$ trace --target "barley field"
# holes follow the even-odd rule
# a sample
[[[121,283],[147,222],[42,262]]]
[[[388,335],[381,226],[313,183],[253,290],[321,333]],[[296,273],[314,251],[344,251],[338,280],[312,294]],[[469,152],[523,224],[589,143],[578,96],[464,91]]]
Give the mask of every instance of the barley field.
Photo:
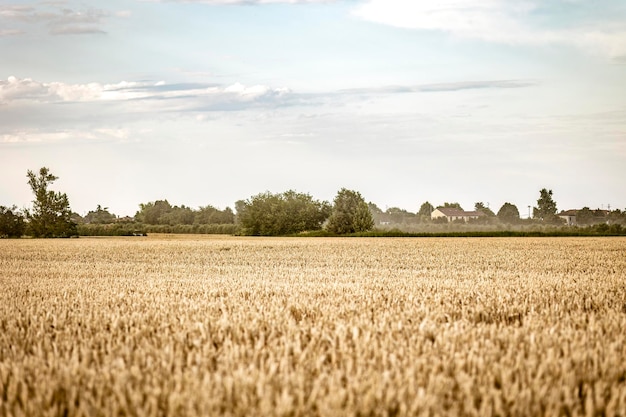
[[[626,416],[626,238],[260,238],[162,235],[139,238],[86,238],[62,240],[0,240],[0,416],[7,416],[603,416]]]

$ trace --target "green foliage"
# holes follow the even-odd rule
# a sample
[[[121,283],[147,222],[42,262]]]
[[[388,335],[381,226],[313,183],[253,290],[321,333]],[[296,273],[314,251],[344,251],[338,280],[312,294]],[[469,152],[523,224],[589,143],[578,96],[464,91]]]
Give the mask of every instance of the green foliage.
[[[358,232],[364,232],[370,230],[374,227],[374,220],[367,204],[359,192],[342,188],[338,193],[334,200],[334,206],[326,228],[329,232],[337,234],[348,234]]]
[[[108,224],[92,223],[87,224],[79,224],[77,228],[77,232],[79,236],[143,236],[147,235],[144,227],[140,224],[124,223],[112,223]]]
[[[166,200],[157,200],[157,201],[144,204],[140,204],[140,210],[135,214],[135,218],[137,222],[148,224],[167,224],[164,216],[171,212],[172,208],[171,204]]]
[[[487,206],[482,202],[476,202],[475,205],[475,211],[479,211],[484,213],[486,216],[490,217],[494,217],[496,216],[494,212]]]
[[[232,210],[228,207],[222,211],[209,205],[205,207],[201,207],[195,214],[195,224],[235,224],[235,216]]]
[[[95,211],[89,211],[87,215],[82,219],[84,223],[103,224],[107,224],[116,222],[116,216],[108,211],[107,207],[103,208],[99,204]]]
[[[386,230],[374,230],[365,232],[349,234],[351,236],[358,237],[449,237],[548,237],[611,236],[626,236],[626,228],[618,224],[608,225],[605,223],[583,228],[550,226],[527,230],[460,230],[444,231],[422,232],[407,232],[396,229]]]
[[[426,219],[430,219],[431,217],[432,212],[435,210],[434,206],[427,201],[421,205],[419,210],[417,214],[421,218]]]
[[[150,225],[168,225],[172,226],[177,225],[212,224],[235,224],[235,216],[231,209],[227,207],[225,210],[221,211],[211,206],[201,207],[198,211],[184,205],[180,206],[173,206],[166,200],[158,200],[144,204],[140,204],[140,209],[135,216],[136,221],[142,223]]]
[[[195,212],[190,208],[183,205],[179,207],[177,206],[172,207],[169,211],[163,214],[158,220],[158,224],[181,225],[192,225],[195,221]]]
[[[510,224],[515,224],[519,222],[520,218],[519,211],[517,207],[511,203],[505,202],[498,212],[497,215],[498,219],[503,223]]]
[[[68,237],[76,235],[76,224],[71,220],[72,214],[69,202],[66,194],[47,190],[49,185],[59,178],[50,173],[48,168],[42,167],[37,175],[28,169],[27,173],[28,183],[32,190],[35,196],[33,203],[33,210],[25,212],[28,220],[27,234],[36,237]]]
[[[321,229],[324,222],[330,214],[330,207],[328,203],[315,200],[308,194],[303,194],[290,190],[281,194],[273,194],[269,192],[258,194],[245,201],[236,202],[238,221],[242,228],[242,234],[252,235],[275,236],[292,234]]]
[[[15,206],[8,208],[0,205],[0,238],[18,238],[24,235],[26,228],[23,215],[19,212]]]
[[[81,236],[145,236],[149,233],[184,234],[218,234],[235,235],[238,231],[238,227],[234,224],[200,224],[186,225],[182,224],[172,225],[149,225],[138,223],[118,223],[109,224],[82,224],[78,226],[78,234]]]
[[[540,197],[537,201],[537,207],[533,208],[533,217],[540,220],[545,223],[550,224],[558,224],[562,223],[562,219],[561,219],[556,215],[557,211],[557,207],[556,203],[553,199],[553,194],[552,190],[548,190],[544,188],[540,190]]]

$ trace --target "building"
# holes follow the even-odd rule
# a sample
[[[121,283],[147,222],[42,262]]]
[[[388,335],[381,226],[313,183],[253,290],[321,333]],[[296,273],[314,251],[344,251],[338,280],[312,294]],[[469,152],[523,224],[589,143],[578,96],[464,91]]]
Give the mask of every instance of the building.
[[[582,225],[587,225],[604,223],[608,223],[610,211],[601,209],[591,210],[587,208],[584,208],[579,210],[573,209],[562,211],[556,215],[565,221],[567,226]]]
[[[558,214],[558,217],[566,221],[566,225],[571,226],[576,225],[576,214],[578,210],[576,210],[570,209],[572,210],[562,211]]]
[[[470,220],[485,216],[485,213],[481,211],[465,211],[457,208],[447,207],[440,207],[431,212],[431,218],[433,220],[445,217],[447,220],[449,222],[457,220],[462,220],[466,222]]]

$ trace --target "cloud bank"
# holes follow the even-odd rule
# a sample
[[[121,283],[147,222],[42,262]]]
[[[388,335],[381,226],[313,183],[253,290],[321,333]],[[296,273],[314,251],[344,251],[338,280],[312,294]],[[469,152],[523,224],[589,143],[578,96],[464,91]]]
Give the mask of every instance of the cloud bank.
[[[444,32],[459,38],[473,39],[496,43],[541,45],[546,44],[567,44],[615,57],[626,53],[626,10],[619,0],[602,0],[600,4],[567,0],[556,0],[549,2],[530,0],[516,2],[505,0],[452,0],[426,1],[398,0],[369,0],[354,9],[354,15],[369,21],[401,28]]]
[[[41,82],[26,78],[21,79],[11,75],[6,81],[0,81],[0,105],[16,105],[27,103],[91,102],[184,99],[210,97],[229,102],[238,101],[242,103],[249,103],[283,97],[290,94],[290,90],[286,88],[273,88],[263,85],[246,86],[240,83],[227,86],[192,84],[173,84],[169,85],[162,81],[156,82],[128,82],[124,81],[114,84],[89,83],[85,84],[70,84],[59,82]]]

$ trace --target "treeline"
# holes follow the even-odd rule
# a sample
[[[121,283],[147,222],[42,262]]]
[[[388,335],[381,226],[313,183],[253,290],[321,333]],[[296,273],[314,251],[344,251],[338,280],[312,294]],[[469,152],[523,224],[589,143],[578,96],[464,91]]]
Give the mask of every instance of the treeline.
[[[100,205],[83,216],[72,212],[66,194],[47,189],[57,178],[46,168],[41,168],[38,174],[28,171],[28,183],[35,197],[32,208],[21,211],[14,207],[0,207],[0,237],[20,237],[25,235],[35,237],[106,236],[141,236],[152,233],[230,234],[276,236],[304,234],[309,235],[410,235],[414,236],[459,234],[463,235],[482,234],[495,235],[499,233],[567,235],[626,235],[626,211],[592,210],[586,207],[573,213],[562,212],[557,214],[557,206],[551,190],[542,189],[530,218],[522,219],[516,205],[506,202],[495,213],[482,202],[475,203],[473,212],[465,212],[460,204],[447,202],[436,207],[425,201],[415,213],[396,207],[389,208],[384,211],[372,203],[367,204],[359,192],[341,188],[332,203],[314,199],[311,195],[291,190],[276,194],[265,192],[235,203],[235,212],[228,207],[222,210],[209,205],[196,209],[183,205],[177,206],[163,200],[139,204],[139,209],[133,217],[120,217]],[[568,220],[570,215],[575,215],[576,227]],[[571,227],[564,228],[567,220]]]

